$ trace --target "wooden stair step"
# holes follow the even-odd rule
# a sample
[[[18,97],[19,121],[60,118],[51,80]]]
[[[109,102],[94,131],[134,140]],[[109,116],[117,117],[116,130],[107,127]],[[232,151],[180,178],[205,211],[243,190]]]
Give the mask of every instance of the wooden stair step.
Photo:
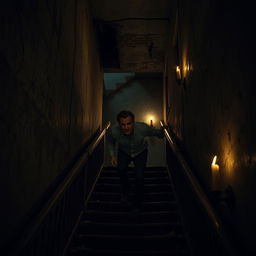
[[[144,172],[144,176],[145,178],[156,177],[169,177],[167,171],[163,172],[164,171],[146,171]],[[102,177],[119,177],[119,175],[118,171],[102,171],[101,176]],[[135,172],[131,171],[127,172],[128,177],[130,178],[134,178],[135,176]]]
[[[83,221],[84,220],[89,220],[94,221],[105,222],[107,221],[112,223],[113,222],[121,222],[126,223],[124,222],[130,223],[139,222],[143,223],[154,222],[165,222],[170,220],[175,221],[180,221],[180,217],[178,212],[176,211],[169,211],[147,212],[139,212],[134,214],[134,212],[120,212],[100,211],[88,210],[88,211],[84,213]]]
[[[175,198],[174,193],[170,192],[151,192],[147,193],[144,193],[144,201],[162,201],[171,200],[171,201],[175,200]],[[89,199],[95,200],[99,199],[100,200],[107,200],[120,201],[121,195],[121,193],[117,192],[93,192],[91,198]],[[135,196],[133,195],[135,194],[131,194],[131,197]]]
[[[95,234],[103,234],[128,235],[126,234],[133,235],[138,235],[155,234],[155,235],[172,233],[174,234],[181,235],[183,232],[183,228],[181,224],[182,223],[177,222],[149,223],[142,224],[140,223],[135,224],[119,223],[96,222],[88,221],[82,221],[79,228],[78,233]]]
[[[149,191],[152,192],[162,192],[169,191],[171,192],[173,190],[171,185],[169,184],[145,184],[143,187],[143,189],[145,193]],[[116,191],[120,192],[122,190],[122,186],[119,184],[96,184],[95,189],[96,192],[101,192]],[[132,186],[131,189],[134,189],[134,186]]]
[[[132,236],[109,235],[104,235],[94,234],[96,235],[77,234],[75,238],[76,245],[82,244],[86,247],[90,246],[90,248],[95,248],[95,249],[99,247],[103,249],[123,249],[121,250],[141,249],[145,248],[152,249],[172,249],[176,250],[179,249],[186,248],[186,242],[185,237],[171,234],[165,235],[148,235],[138,236],[130,235]]]
[[[144,184],[170,184],[170,182],[169,177],[147,177],[149,178],[144,178]],[[118,177],[100,177],[97,183],[100,184],[120,184],[120,178]],[[135,183],[135,178],[133,177],[134,178],[129,178],[129,182],[133,184]]]
[[[183,249],[175,250],[162,250],[164,249],[156,250],[149,250],[145,249],[141,250],[126,250],[110,249],[106,249],[96,248],[98,249],[87,248],[83,246],[79,246],[81,247],[76,247],[71,250],[70,249],[70,254],[76,256],[127,256],[188,256],[190,255],[188,251],[188,250]]]
[[[102,201],[96,200],[94,201],[89,201],[88,204],[88,209],[101,210],[111,210],[116,211],[114,210],[129,211],[130,209],[130,205],[128,205],[133,203],[131,202],[128,203],[130,204],[124,204],[120,202]],[[141,204],[141,208],[143,211],[164,210],[177,210],[177,202],[165,201],[160,202],[159,201],[155,202],[142,202]]]

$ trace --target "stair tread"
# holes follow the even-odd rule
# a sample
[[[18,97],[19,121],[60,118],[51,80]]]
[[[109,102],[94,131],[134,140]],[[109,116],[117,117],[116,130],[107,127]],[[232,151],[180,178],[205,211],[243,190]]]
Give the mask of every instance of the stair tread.
[[[138,235],[153,235],[168,234],[179,235],[183,234],[183,227],[181,223],[177,222],[169,223],[165,222],[161,223],[129,223],[131,224],[123,223],[116,223],[100,222],[86,221],[81,222],[79,227],[78,234],[106,234],[123,236],[128,234],[133,236]]]
[[[157,184],[151,183],[153,184],[144,184],[144,187],[148,188],[161,187],[172,187],[171,184]],[[121,187],[121,184],[114,184],[100,183],[101,184],[96,184],[96,188],[98,186],[113,187]]]
[[[167,195],[172,195],[175,193],[168,191],[169,192],[161,191],[159,192],[147,192],[143,194],[152,195],[161,195],[165,194],[163,195],[169,194]],[[120,194],[120,192],[113,192],[105,191],[107,192],[99,191],[94,191],[93,194],[104,194],[109,195],[107,194],[112,195]]]
[[[116,235],[111,235],[99,234],[101,235],[94,234],[90,235],[82,234],[75,237],[76,244],[83,244],[92,248],[99,248],[99,244],[102,249],[124,249],[128,250],[135,249],[142,249],[146,248],[151,249],[169,249],[182,248],[186,247],[186,240],[184,236],[179,235],[140,235],[142,236],[134,235],[122,235],[124,236]]]
[[[95,214],[98,213],[108,215],[130,215],[131,213],[127,211],[104,211],[89,209],[88,211],[84,213],[85,215],[95,213]],[[171,214],[178,214],[178,211],[174,210],[169,210],[167,211],[152,211],[143,212],[141,211],[137,213],[140,215],[154,215]]]
[[[144,183],[145,185],[150,184],[169,184],[171,185],[168,177],[154,177],[150,178],[144,178]],[[97,183],[100,184],[121,184],[120,179],[119,177],[103,177],[99,179]],[[135,178],[129,178],[129,182],[130,184],[134,184],[135,182]]]
[[[131,226],[134,227],[143,227],[148,226],[152,227],[157,226],[169,226],[167,225],[173,226],[177,226],[182,227],[182,224],[179,222],[165,222],[161,223],[154,222],[156,223],[135,223]],[[117,223],[99,222],[95,222],[86,220],[82,220],[80,224],[82,225],[93,224],[91,225],[95,225],[110,226],[108,227],[115,226],[121,226],[125,228],[126,227],[130,227],[131,225],[132,224],[122,223]]]
[[[144,176],[145,178],[152,177],[159,177],[160,174],[160,177],[164,177],[169,178],[169,176],[168,171],[158,170],[145,170],[144,172]],[[117,170],[102,170],[101,175],[101,177],[111,176],[111,175],[115,177],[119,177],[119,171]],[[130,170],[126,172],[129,178],[131,178],[135,175],[135,171],[134,170]]]
[[[79,246],[81,247],[76,247],[72,248],[71,252],[74,253],[77,251],[78,252],[97,253],[99,253],[103,255],[141,255],[145,254],[150,255],[166,255],[175,256],[184,255],[188,255],[188,251],[184,249],[168,250],[149,250],[145,249],[141,250],[132,250],[126,251],[128,250],[109,249],[104,249],[98,248],[96,249],[88,248],[84,246]],[[179,254],[177,255],[177,253],[181,253]]]
[[[167,174],[168,176],[168,171],[158,170],[146,170],[145,169],[144,174],[156,174],[160,173]],[[117,170],[102,170],[102,174],[109,173],[114,173],[119,174],[119,171]],[[135,171],[133,170],[128,170],[127,173],[130,174],[135,174]]]
[[[143,202],[140,204],[145,205],[167,205],[165,204],[172,205],[177,205],[177,203],[172,201],[154,201],[150,202]],[[123,203],[119,202],[106,201],[94,200],[90,200],[89,203],[94,204],[103,204],[116,205],[120,205]]]
[[[144,188],[144,192],[147,193],[152,191],[161,192],[172,192],[173,190],[172,186],[169,184],[145,184],[143,190]],[[104,192],[110,191],[113,192],[117,192],[121,190],[122,188],[123,187],[119,184],[99,184],[95,186],[95,192],[101,191]],[[132,183],[131,190],[135,188],[135,187]]]
[[[164,191],[158,192],[160,191],[154,192],[144,191],[144,197],[143,201],[145,202],[149,202],[156,201],[156,200],[160,202],[165,201],[176,202],[176,200],[175,195],[173,191]],[[90,202],[91,200],[96,201],[94,200],[105,201],[120,202],[121,198],[121,191],[109,191],[105,192],[101,191],[94,191],[91,196],[90,198]],[[131,198],[135,198],[135,194],[133,192],[129,195]]]
[[[169,177],[145,177],[144,180],[165,180],[169,182],[170,182]],[[120,178],[118,177],[99,177],[98,181],[105,180],[116,180],[120,181]],[[135,178],[131,177],[130,176],[129,180],[135,180]]]
[[[115,240],[116,243],[117,241],[118,240],[129,240],[127,239],[134,240],[151,240],[168,239],[168,240],[172,238],[177,239],[182,239],[186,238],[184,236],[179,234],[175,234],[172,232],[168,233],[170,234],[161,234],[155,235],[150,234],[142,235],[124,235],[120,236],[120,234],[76,234],[77,237],[84,238],[98,238],[110,240]]]
[[[169,219],[173,219],[173,221],[180,221],[180,214],[177,212],[169,212],[171,211],[160,212],[154,213],[156,212],[140,212],[136,213],[130,212],[117,212],[89,211],[83,215],[83,220],[88,220],[101,222],[120,223],[120,222],[125,223],[123,222],[130,223],[138,223],[138,222],[142,223],[163,222],[165,222],[169,220]]]
[[[98,210],[111,209],[114,211],[118,210],[123,211],[129,211],[133,203],[129,201],[126,205],[121,202],[117,201],[108,201],[102,200],[104,201],[96,200],[90,200],[87,205],[87,209],[95,210],[98,209]],[[146,211],[150,211],[150,209],[154,209],[155,208],[161,210],[177,210],[178,206],[176,202],[174,201],[163,201],[157,202],[151,201],[153,202],[142,202],[141,205],[141,209],[145,210]]]
[[[152,166],[150,167],[148,166],[144,169],[147,170],[153,170],[157,169],[158,170],[167,171],[166,167],[160,166]],[[117,170],[117,167],[110,166],[106,166],[105,165],[104,170]],[[128,167],[128,170],[132,170],[134,168],[132,167]]]

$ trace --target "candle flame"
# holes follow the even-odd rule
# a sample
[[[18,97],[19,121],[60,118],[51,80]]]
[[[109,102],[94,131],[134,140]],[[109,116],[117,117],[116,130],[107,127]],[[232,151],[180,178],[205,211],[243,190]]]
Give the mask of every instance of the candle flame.
[[[216,164],[217,156],[215,155],[212,162],[212,165],[215,165]]]
[[[153,126],[153,117],[151,116],[149,120],[150,127],[151,126]]]
[[[146,115],[145,114],[144,121],[144,122],[150,125],[156,124],[157,118],[154,114],[150,113]]]
[[[176,66],[176,71],[179,72],[180,71],[180,67],[178,66]]]

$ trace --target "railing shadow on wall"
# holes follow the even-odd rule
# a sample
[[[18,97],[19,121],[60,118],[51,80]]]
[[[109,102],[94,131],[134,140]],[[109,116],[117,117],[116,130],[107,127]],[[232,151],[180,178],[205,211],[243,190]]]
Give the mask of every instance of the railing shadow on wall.
[[[86,143],[82,150],[76,158],[76,160],[65,174],[57,185],[52,191],[51,195],[44,201],[35,215],[31,219],[28,224],[15,240],[11,241],[11,244],[5,248],[6,255],[13,256],[57,256],[64,255],[69,243],[82,215],[86,200],[94,186],[103,166],[104,160],[104,153],[105,137],[107,130],[110,126],[110,122],[101,130],[97,131],[89,143]]]
[[[221,256],[237,256],[239,255],[233,243],[230,239],[220,219],[206,194],[197,180],[188,164],[176,142],[174,134],[170,127],[160,120],[161,128],[162,126],[167,141],[166,146],[166,156],[169,173],[172,178],[177,195],[181,208],[186,228],[194,255]]]

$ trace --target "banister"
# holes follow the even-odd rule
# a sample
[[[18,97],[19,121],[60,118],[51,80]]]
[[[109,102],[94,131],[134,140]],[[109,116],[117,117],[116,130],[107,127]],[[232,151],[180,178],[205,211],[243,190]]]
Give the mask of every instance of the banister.
[[[160,124],[164,132],[166,138],[173,152],[177,158],[182,167],[181,169],[183,170],[185,175],[189,181],[203,208],[206,212],[216,232],[223,243],[226,249],[230,254],[231,255],[237,255],[233,247],[229,241],[222,226],[221,222],[205,193],[198,182],[186,161],[183,156],[174,140],[171,136],[167,129],[168,126],[163,122],[165,121],[160,121]]]
[[[27,228],[25,233],[19,241],[19,243],[15,249],[15,253],[19,253],[20,250],[29,242],[33,235],[43,222],[43,221],[49,213],[50,210],[61,197],[71,184],[74,179],[80,171],[82,166],[85,165],[93,151],[100,142],[106,133],[111,124],[112,123],[108,122],[101,131],[99,135],[90,143],[86,150],[79,158],[75,163],[71,169],[63,180],[57,187],[52,195],[40,210],[36,217],[32,220]]]
[[[102,138],[105,134],[108,128],[110,127],[111,123],[112,122],[108,122],[105,126],[102,131],[92,144],[90,145],[88,149],[88,153],[91,154],[95,148],[101,140]]]

